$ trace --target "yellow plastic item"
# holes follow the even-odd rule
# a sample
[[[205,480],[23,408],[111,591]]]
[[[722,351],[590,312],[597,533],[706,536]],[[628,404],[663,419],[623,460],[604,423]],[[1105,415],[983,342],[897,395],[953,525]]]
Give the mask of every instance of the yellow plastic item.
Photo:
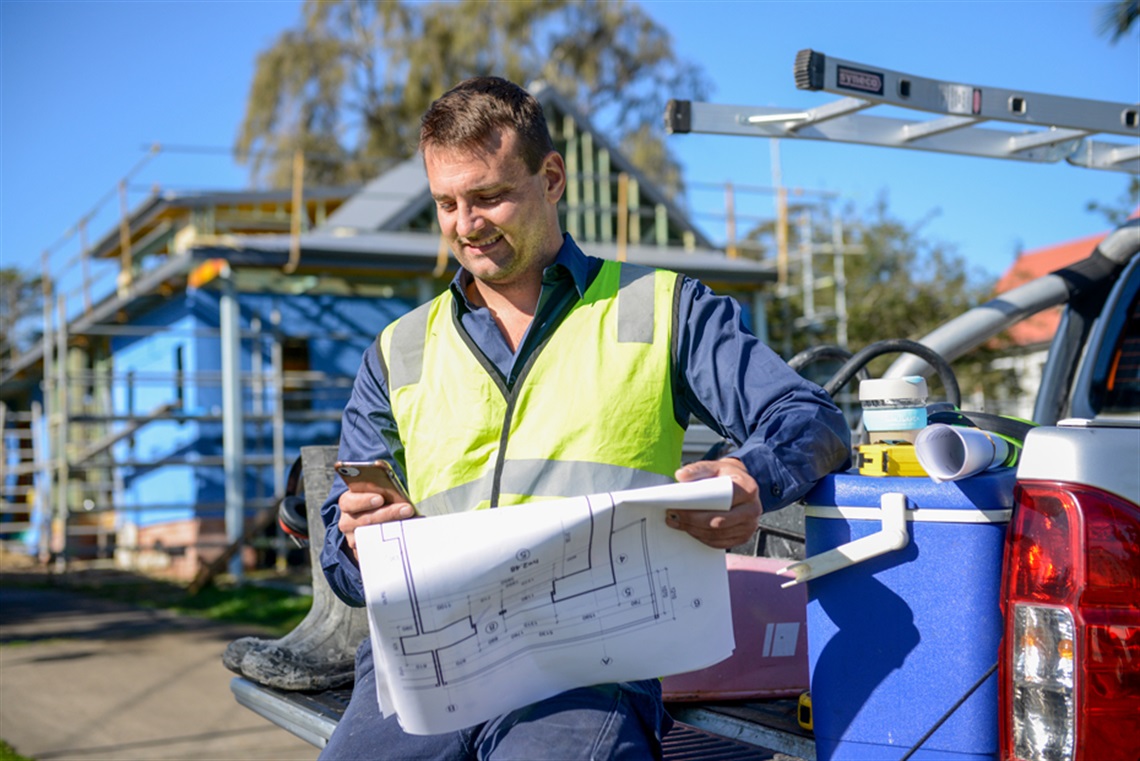
[[[801,728],[809,731],[813,730],[813,722],[811,696],[809,691],[801,694],[798,699],[797,718],[797,722]]]
[[[918,477],[927,475],[918,460],[913,444],[891,443],[893,444],[869,444],[858,446],[856,458],[860,474],[868,476],[893,476]]]

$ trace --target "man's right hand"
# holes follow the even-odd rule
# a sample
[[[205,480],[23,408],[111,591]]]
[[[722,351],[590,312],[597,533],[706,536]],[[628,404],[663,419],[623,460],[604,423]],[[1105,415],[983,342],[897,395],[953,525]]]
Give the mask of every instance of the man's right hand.
[[[338,526],[352,551],[354,558],[358,560],[355,532],[359,527],[412,518],[415,514],[415,508],[408,502],[393,502],[387,505],[384,494],[370,491],[347,491],[339,497],[338,504],[340,511]]]

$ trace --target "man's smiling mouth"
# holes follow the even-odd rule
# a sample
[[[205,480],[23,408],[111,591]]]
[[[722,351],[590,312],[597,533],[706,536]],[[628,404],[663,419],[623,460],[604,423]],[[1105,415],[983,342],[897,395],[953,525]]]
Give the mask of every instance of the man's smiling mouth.
[[[493,246],[503,238],[502,234],[498,233],[488,238],[474,241],[470,240],[463,241],[463,245],[467,248],[474,249],[478,251],[483,251]]]

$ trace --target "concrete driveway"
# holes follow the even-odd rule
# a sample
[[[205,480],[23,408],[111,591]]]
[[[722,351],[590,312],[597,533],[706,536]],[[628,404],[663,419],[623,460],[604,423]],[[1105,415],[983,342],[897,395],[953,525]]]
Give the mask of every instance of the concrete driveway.
[[[112,759],[116,761],[174,759],[262,759],[310,761],[318,755],[317,749],[237,705],[229,689],[230,674],[221,663],[220,656],[229,640],[258,631],[155,611],[84,596],[65,589],[28,588],[16,576],[0,574],[0,736],[21,754],[42,761],[61,759]]]

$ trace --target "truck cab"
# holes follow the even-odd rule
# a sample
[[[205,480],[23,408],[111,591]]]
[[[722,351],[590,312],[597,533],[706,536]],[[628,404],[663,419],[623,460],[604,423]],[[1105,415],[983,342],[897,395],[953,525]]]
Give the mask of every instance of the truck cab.
[[[1002,599],[1005,626],[999,670],[1002,756],[1009,759],[1095,761],[1135,759],[1140,743],[1140,289],[1140,257],[1133,255],[1102,298],[1094,290],[1068,307],[1051,349],[1035,415],[1054,424],[1042,426],[1029,433],[1018,470],[1014,514],[1009,530],[1004,564]],[[1140,232],[1134,223],[1124,230],[1136,238]]]

